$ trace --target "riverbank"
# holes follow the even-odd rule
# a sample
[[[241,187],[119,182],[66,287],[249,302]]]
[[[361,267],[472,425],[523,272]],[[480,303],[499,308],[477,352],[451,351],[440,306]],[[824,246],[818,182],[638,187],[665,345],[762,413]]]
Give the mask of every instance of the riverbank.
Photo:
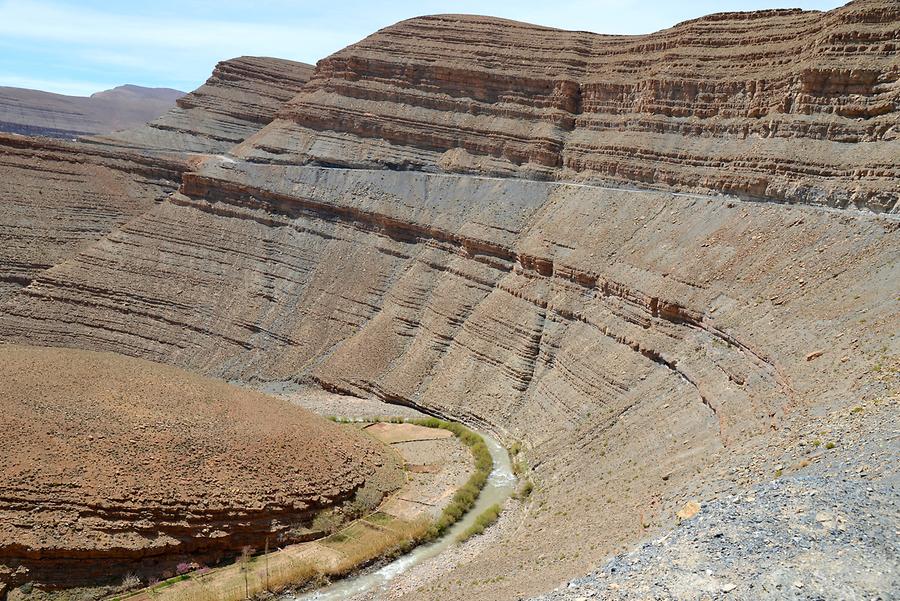
[[[490,470],[490,458],[479,436],[458,425],[431,419],[408,424],[397,418],[392,422],[350,423],[345,427],[357,428],[391,448],[405,468],[406,481],[402,488],[384,500],[376,511],[342,526],[331,522],[341,518],[336,514],[322,514],[313,526],[331,533],[316,540],[257,555],[249,550],[233,564],[215,569],[187,571],[191,566],[185,566],[186,573],[129,595],[114,597],[118,600],[139,601],[177,601],[234,600],[321,585],[351,573],[375,561],[397,557],[415,546],[438,536],[468,509],[467,499],[477,495]]]
[[[509,455],[504,445],[487,434],[480,433],[492,460],[493,467],[483,488],[470,511],[446,530],[444,534],[432,542],[421,545],[394,561],[377,569],[358,574],[312,592],[299,596],[286,597],[281,601],[366,601],[391,598],[397,582],[404,580],[407,574],[415,572],[424,566],[442,563],[449,557],[456,555],[462,549],[468,549],[494,534],[495,527],[461,545],[458,538],[490,507],[496,504],[503,506],[510,497],[517,481],[513,473]]]

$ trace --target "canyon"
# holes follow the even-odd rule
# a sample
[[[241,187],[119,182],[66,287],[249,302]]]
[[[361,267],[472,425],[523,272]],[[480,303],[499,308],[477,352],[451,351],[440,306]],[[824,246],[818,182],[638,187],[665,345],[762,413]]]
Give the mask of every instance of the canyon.
[[[7,208],[0,218],[0,341],[116,353],[259,387],[287,383],[389,402],[468,424],[521,447],[532,495],[511,502],[492,531],[392,599],[514,599],[541,594],[651,534],[677,528],[675,512],[691,499],[714,499],[774,476],[782,447],[814,418],[897,397],[897,358],[900,203],[900,6],[889,0],[859,0],[829,12],[785,10],[716,14],[644,36],[613,36],[557,30],[486,17],[441,15],[401,21],[311,66],[246,56],[219,64],[208,82],[155,122],[128,131],[67,143],[13,136],[0,137],[0,197]],[[750,457],[756,470],[741,480],[728,470]]]

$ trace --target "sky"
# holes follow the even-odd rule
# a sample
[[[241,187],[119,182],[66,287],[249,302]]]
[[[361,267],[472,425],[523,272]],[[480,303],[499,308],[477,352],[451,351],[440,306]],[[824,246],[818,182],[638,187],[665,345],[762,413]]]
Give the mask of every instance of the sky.
[[[617,34],[648,33],[713,12],[794,7],[827,11],[846,2],[839,0],[589,0],[432,0],[381,2],[377,0],[115,0],[0,0],[0,86],[25,87],[72,95],[86,95],[127,83],[153,87],[168,87],[190,92],[207,78],[218,61],[242,55],[272,56],[313,63],[381,28],[407,18],[427,14],[450,13],[486,14],[559,28]]]

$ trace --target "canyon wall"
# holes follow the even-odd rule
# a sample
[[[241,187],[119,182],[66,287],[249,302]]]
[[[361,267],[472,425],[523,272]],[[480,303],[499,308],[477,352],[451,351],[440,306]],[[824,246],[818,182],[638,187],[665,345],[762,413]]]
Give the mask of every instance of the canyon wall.
[[[272,120],[278,107],[294,95],[312,71],[310,66],[286,60],[258,57],[242,57],[220,62],[209,80],[195,91],[179,99],[178,105],[155,122],[104,137],[87,138],[85,144],[0,133],[0,201],[3,205],[0,222],[0,302],[31,281],[36,274],[89,245],[129,219],[141,214],[176,190],[183,172],[192,167],[191,154],[201,152],[223,152]]]
[[[141,149],[176,152],[222,153],[251,135],[273,120],[278,109],[298,92],[311,75],[313,66],[302,63],[277,58],[244,56],[220,62],[203,86],[178,99],[177,106],[152,122],[133,129],[108,135],[89,138],[91,142]]]
[[[254,160],[360,167],[436,170],[546,178],[599,180],[676,190],[717,191],[746,197],[897,211],[900,144],[897,116],[900,99],[900,7],[892,0],[865,0],[826,13],[780,10],[712,15],[644,36],[613,36],[563,31],[484,17],[444,15],[412,19],[387,28],[319,62],[309,84],[280,113],[278,119],[246,144],[240,153]]]
[[[245,381],[311,380],[331,389],[419,406],[524,441],[538,486],[535,501],[553,507],[495,543],[504,551],[489,561],[491,574],[518,573],[514,582],[483,584],[478,593],[502,599],[540,590],[544,583],[586,570],[618,544],[641,535],[643,523],[660,523],[693,477],[733,447],[780,427],[785,416],[800,407],[853,402],[884,344],[897,351],[898,224],[892,219],[818,209],[649,191],[615,190],[567,184],[416,173],[264,165],[213,158],[184,177],[181,191],[67,261],[47,270],[2,309],[0,332],[5,340],[109,350]],[[592,506],[585,517],[560,522],[558,515],[579,515]]]
[[[415,591],[411,598],[517,598],[592,567],[611,551],[671,519],[673,504],[699,494],[695,478],[736,448],[765,439],[802,409],[843,407],[868,395],[867,382],[884,353],[898,354],[900,248],[897,217],[898,11],[895,2],[867,0],[826,13],[786,11],[714,15],[647,36],[602,36],[469,16],[422,17],[392,26],[320,62],[308,83],[261,128],[235,126],[199,106],[177,110],[178,128],[151,127],[127,140],[99,142],[208,153],[191,159],[176,193],[33,276],[0,307],[0,340],[113,351],[248,382],[294,381],[425,408],[523,442],[537,487],[527,517],[507,525],[446,578],[466,582],[465,590]]]
[[[65,141],[0,134],[0,236],[0,303],[30,282],[38,273],[85,248],[126,221],[143,213],[176,189],[187,165],[176,158],[155,157],[135,152],[113,152]]]

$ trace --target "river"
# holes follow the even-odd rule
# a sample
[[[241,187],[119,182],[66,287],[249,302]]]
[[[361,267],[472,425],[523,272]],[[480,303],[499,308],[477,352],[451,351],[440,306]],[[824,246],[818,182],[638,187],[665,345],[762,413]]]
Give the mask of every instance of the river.
[[[445,534],[436,540],[418,547],[407,554],[376,570],[364,572],[335,582],[317,590],[299,595],[282,596],[279,601],[340,601],[360,594],[386,590],[393,579],[414,566],[434,557],[456,544],[458,536],[471,525],[484,510],[495,503],[502,504],[513,492],[516,481],[507,450],[493,437],[479,432],[485,442],[493,460],[493,469],[473,508],[456,523],[448,529]]]

